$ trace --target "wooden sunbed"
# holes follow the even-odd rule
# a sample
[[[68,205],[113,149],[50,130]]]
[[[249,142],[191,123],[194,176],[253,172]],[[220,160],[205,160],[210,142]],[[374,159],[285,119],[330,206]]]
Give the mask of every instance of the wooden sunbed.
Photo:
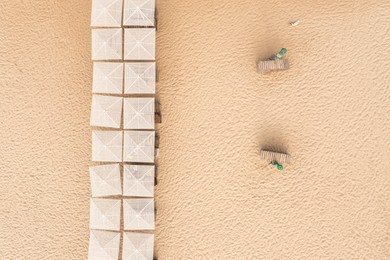
[[[269,161],[275,161],[279,163],[289,163],[291,159],[290,155],[289,155],[285,153],[276,152],[264,150],[261,150],[260,153],[260,157]]]
[[[258,61],[257,66],[257,68],[258,72],[262,72],[264,73],[274,71],[280,71],[289,69],[289,63],[287,59],[282,59],[280,60],[274,60]]]

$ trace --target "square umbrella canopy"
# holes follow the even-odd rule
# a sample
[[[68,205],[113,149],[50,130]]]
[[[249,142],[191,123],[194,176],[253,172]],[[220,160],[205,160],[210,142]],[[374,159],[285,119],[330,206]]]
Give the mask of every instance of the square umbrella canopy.
[[[128,26],[155,26],[155,0],[124,0],[124,14],[123,25]]]
[[[88,260],[117,260],[119,255],[120,233],[116,232],[105,231],[95,230],[91,230],[90,233]]]
[[[154,129],[155,127],[154,123],[155,105],[155,98],[124,98],[124,129]]]
[[[92,92],[95,93],[120,94],[122,94],[123,84],[123,63],[115,62],[94,62],[93,69],[93,77]]]
[[[92,29],[92,60],[118,60],[122,59],[122,29]]]
[[[124,232],[123,238],[122,259],[125,260],[153,260],[154,242],[154,234],[142,233],[128,232]]]
[[[123,131],[98,131],[96,130],[92,132],[92,161],[115,162],[122,162],[122,141]]]
[[[125,87],[124,94],[155,94],[156,74],[156,67],[155,62],[135,62],[131,63],[125,63]]]
[[[120,128],[122,112],[122,97],[107,96],[101,95],[92,95],[92,103],[90,123],[91,126],[109,127],[116,128]]]
[[[89,168],[91,185],[92,197],[112,196],[117,195],[122,195],[121,180],[119,164],[109,164],[105,165],[93,166]]]
[[[91,26],[106,27],[121,27],[122,13],[122,0],[92,0]]]
[[[124,131],[124,141],[123,162],[137,162],[152,163],[154,162],[155,136],[155,131]]]
[[[123,188],[123,196],[142,197],[154,197],[154,183],[155,169],[154,165],[124,165]]]
[[[155,228],[154,200],[155,199],[123,199],[124,221],[124,230],[154,230]]]
[[[90,203],[90,229],[94,229],[109,230],[120,231],[121,201],[122,200],[116,199],[91,198]]]
[[[130,28],[125,30],[124,53],[124,60],[155,60],[155,29],[151,28]]]

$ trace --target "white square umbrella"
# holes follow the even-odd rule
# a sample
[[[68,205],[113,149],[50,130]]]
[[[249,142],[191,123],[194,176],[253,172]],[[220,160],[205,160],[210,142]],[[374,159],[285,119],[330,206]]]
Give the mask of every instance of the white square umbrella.
[[[122,97],[107,96],[101,95],[92,95],[92,104],[90,121],[90,125],[93,126],[120,128],[122,111]]]
[[[123,188],[123,196],[144,197],[154,197],[154,185],[155,167],[152,165],[124,165]]]
[[[155,125],[154,126],[155,98],[124,98],[124,129],[154,129]]]
[[[128,232],[124,232],[123,238],[122,259],[125,260],[153,260],[154,242],[154,234],[142,233]]]
[[[91,26],[108,27],[121,27],[122,13],[122,0],[92,0]]]
[[[122,59],[122,29],[92,29],[92,60],[117,60]]]
[[[119,255],[120,233],[116,232],[105,231],[95,230],[91,230],[90,233],[88,260],[117,260]]]
[[[119,164],[110,164],[106,165],[93,166],[89,168],[91,185],[92,197],[112,196],[117,195],[121,195],[122,193],[121,184],[121,180]]]
[[[121,199],[111,199],[95,198],[91,198],[90,203],[90,229],[112,230],[119,231],[120,229],[120,221]]]
[[[115,62],[94,62],[93,69],[93,88],[92,92],[95,93],[120,94],[122,94],[123,84],[123,63]]]
[[[132,26],[155,26],[155,0],[124,0],[124,16],[123,25]]]
[[[125,63],[125,91],[124,89],[125,94],[155,94],[156,71],[156,67],[155,62],[137,62],[135,63]]]
[[[154,199],[123,199],[124,221],[124,230],[154,230],[155,226],[154,202]]]
[[[128,162],[138,162],[153,163],[154,159],[155,131],[124,131],[124,150],[123,157],[124,155],[123,161]]]
[[[124,54],[124,60],[155,60],[155,29],[151,28],[142,28],[144,29],[136,28],[129,29],[125,29]]]
[[[115,162],[122,162],[122,141],[123,131],[92,131],[92,161]]]

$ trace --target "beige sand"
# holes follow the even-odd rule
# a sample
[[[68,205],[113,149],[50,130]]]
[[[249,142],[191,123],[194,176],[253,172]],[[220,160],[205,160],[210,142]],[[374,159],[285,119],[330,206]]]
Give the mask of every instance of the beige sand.
[[[158,211],[156,249],[159,259],[390,259],[390,135],[389,46],[390,3],[386,0],[358,1],[291,1],[215,0],[211,1],[161,0],[159,4],[158,62],[160,74],[158,93],[162,106],[163,122],[160,128],[159,186],[156,191]],[[91,93],[90,30],[89,25],[90,1],[3,1],[0,5],[1,14],[0,25],[0,112],[0,158],[0,259],[86,259],[88,242],[89,192],[88,168],[91,154],[89,116]],[[256,73],[256,58],[266,58],[282,47],[287,47],[291,69],[280,73],[263,75]],[[264,145],[285,148],[293,157],[293,163],[281,174],[259,160],[259,148]],[[290,27],[289,22],[297,18],[303,22],[296,27]]]

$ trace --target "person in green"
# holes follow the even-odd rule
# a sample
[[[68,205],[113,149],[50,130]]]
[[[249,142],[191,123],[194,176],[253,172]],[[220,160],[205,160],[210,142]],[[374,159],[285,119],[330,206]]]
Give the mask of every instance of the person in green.
[[[283,170],[283,165],[280,164],[276,161],[272,161],[271,164],[277,167],[278,170]]]
[[[279,53],[278,53],[274,55],[273,55],[271,59],[274,60],[278,60],[282,59],[285,54],[286,54],[287,50],[286,48],[282,48]]]

